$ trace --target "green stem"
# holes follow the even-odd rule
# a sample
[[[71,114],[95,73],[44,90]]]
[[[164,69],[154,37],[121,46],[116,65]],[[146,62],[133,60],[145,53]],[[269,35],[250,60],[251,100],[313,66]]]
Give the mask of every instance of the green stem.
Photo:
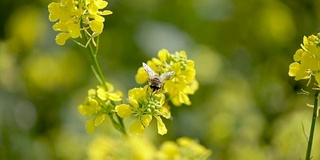
[[[315,127],[317,115],[318,109],[318,100],[319,90],[316,90],[315,96],[314,103],[313,113],[311,126],[309,138],[307,151],[306,156],[306,160],[311,160],[311,153],[313,140]]]
[[[88,45],[88,49],[93,62],[93,68],[92,68],[95,75],[97,79],[100,83],[102,85],[108,90],[106,83],[106,81],[104,77],[104,75],[102,71],[99,63],[97,57],[98,47],[99,39],[98,37],[96,46],[95,46],[92,38]],[[112,115],[109,116],[115,128],[119,131],[124,135],[127,136],[127,134],[124,126],[123,119],[120,117],[115,113],[117,117],[117,119],[116,121]],[[88,34],[84,33],[86,42],[90,41],[89,40]],[[97,49],[94,49],[95,48]]]
[[[98,61],[97,56],[98,47],[97,46],[95,51],[94,49],[95,47],[92,41],[88,44],[88,49],[90,53],[90,55],[93,61],[93,64],[95,71],[92,72],[96,72],[98,76],[97,78],[100,83],[106,87],[106,89],[108,89],[106,85],[106,81],[104,77],[104,75],[101,69],[100,65]],[[84,33],[85,37],[86,42],[87,41],[89,40],[87,35],[85,34]]]
[[[112,122],[113,126],[120,132],[125,136],[126,136],[128,135],[126,131],[123,123],[122,122],[122,118],[117,115],[116,113],[111,113],[110,115],[109,113],[109,117]],[[115,114],[115,117],[116,115],[118,120],[116,120],[114,119],[114,114]]]

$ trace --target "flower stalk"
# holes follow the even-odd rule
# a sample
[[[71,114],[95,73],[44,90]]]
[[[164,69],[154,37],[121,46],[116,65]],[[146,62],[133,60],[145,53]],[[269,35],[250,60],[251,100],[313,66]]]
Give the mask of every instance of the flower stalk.
[[[307,150],[306,155],[306,160],[311,160],[311,153],[313,141],[315,127],[317,115],[318,109],[318,102],[319,90],[316,90],[314,102],[313,113],[311,126],[310,130],[310,134],[309,137]]]
[[[90,55],[91,56],[93,65],[92,66],[93,74],[94,72],[95,76],[101,85],[103,85],[108,91],[108,87],[102,71],[101,67],[97,58],[98,48],[98,44],[100,43],[94,43],[93,37],[90,41],[90,36],[89,38],[88,35],[84,34],[85,41],[89,41],[87,49],[88,48]],[[127,136],[127,134],[123,121],[124,120],[120,117],[114,112],[107,115],[110,117],[112,123],[115,128],[125,136]],[[99,37],[96,38],[99,39]]]
[[[102,86],[103,84],[105,88],[106,86],[106,89],[108,89],[107,85],[104,84],[106,84],[106,79],[105,81],[104,75],[102,71],[99,63],[97,57],[98,49],[98,45],[95,46],[93,40],[91,40],[87,47],[89,51],[90,55],[92,59],[93,65],[92,70],[93,68],[93,73],[94,73],[97,79]],[[90,38],[89,39],[88,35],[84,34],[85,35],[84,37],[86,42],[88,42]]]

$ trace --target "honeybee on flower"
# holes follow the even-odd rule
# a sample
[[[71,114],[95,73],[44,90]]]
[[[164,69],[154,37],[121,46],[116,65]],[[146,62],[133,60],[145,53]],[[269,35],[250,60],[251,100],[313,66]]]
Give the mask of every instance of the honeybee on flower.
[[[160,75],[160,76],[153,71],[147,64],[143,62],[142,64],[149,77],[148,80],[149,87],[154,91],[152,92],[155,92],[161,89],[163,85],[163,83],[174,75],[174,73],[173,71],[164,73]]]

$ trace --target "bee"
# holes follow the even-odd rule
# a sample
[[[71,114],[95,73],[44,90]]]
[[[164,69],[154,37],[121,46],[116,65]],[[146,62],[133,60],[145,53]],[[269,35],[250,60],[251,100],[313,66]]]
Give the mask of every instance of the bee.
[[[149,87],[153,90],[153,92],[157,91],[161,89],[165,81],[167,80],[175,74],[173,71],[164,73],[160,75],[160,76],[153,71],[150,66],[149,66],[145,63],[143,61],[142,65],[145,70],[147,73],[149,77],[148,80]]]

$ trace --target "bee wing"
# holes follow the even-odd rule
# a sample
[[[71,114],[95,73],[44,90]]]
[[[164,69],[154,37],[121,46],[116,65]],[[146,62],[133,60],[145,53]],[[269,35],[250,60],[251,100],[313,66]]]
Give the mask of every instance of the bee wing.
[[[160,75],[160,78],[162,82],[166,81],[167,80],[176,73],[173,71],[170,72],[167,72]]]
[[[144,62],[142,63],[143,67],[149,76],[150,77],[152,77],[156,75],[155,72],[150,68],[152,67],[150,67],[145,63]]]

